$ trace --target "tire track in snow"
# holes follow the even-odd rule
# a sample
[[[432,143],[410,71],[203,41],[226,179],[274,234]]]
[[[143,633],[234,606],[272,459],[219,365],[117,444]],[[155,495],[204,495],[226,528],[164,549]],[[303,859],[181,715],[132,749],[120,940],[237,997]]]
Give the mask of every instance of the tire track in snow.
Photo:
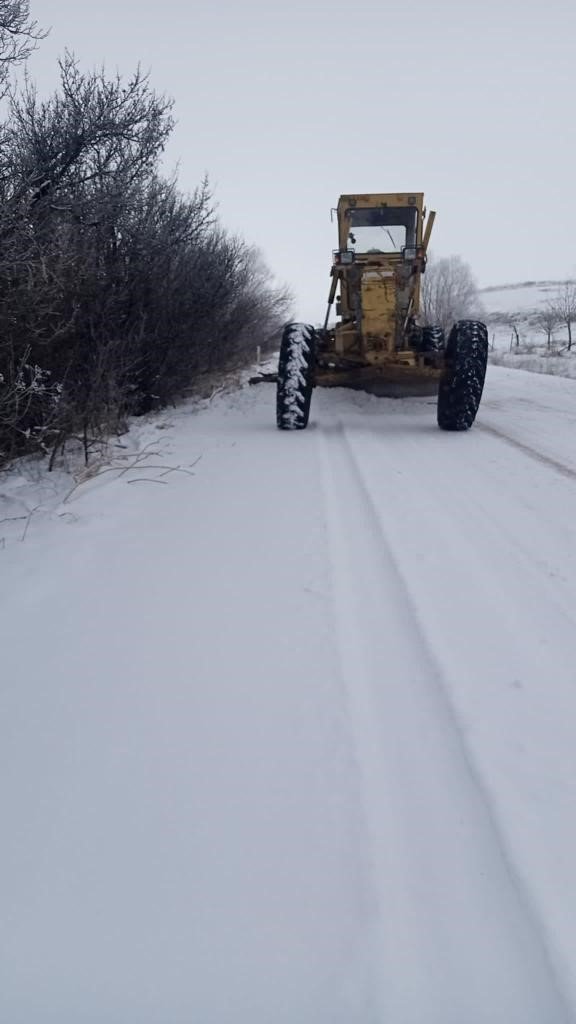
[[[576,470],[565,464],[539,451],[531,446],[512,437],[493,426],[483,423],[477,422],[476,429],[493,436],[522,452],[530,458],[554,470],[558,473],[567,478],[572,480],[576,480]]]
[[[551,404],[536,400],[532,397],[525,397],[517,395],[506,400],[489,398],[483,398],[481,408],[483,412],[487,410],[505,412],[508,416],[515,406],[527,410],[546,414],[551,413],[557,417],[560,411],[563,417],[570,422],[576,422],[576,415],[566,408],[563,408],[557,404]],[[570,380],[570,378],[560,378],[564,380]]]
[[[390,1024],[501,1024],[557,1024],[571,1019],[543,942],[517,887],[449,704],[437,666],[421,630],[407,590],[382,531],[377,512],[340,424],[319,429],[317,436],[324,489],[333,580],[337,640],[371,848],[369,852],[377,903],[378,927],[374,937],[374,963],[383,1017]]]
[[[537,474],[524,459],[519,464],[504,444],[482,441],[482,437],[454,438],[448,446],[424,445],[409,432],[390,441],[372,428],[347,423],[346,432],[360,471],[374,503],[380,524],[410,593],[423,632],[440,668],[446,696],[456,716],[516,883],[563,989],[574,1007],[573,931],[574,911],[572,807],[566,797],[575,767],[572,708],[574,686],[575,556],[565,549],[576,498],[573,485],[551,477],[544,466]],[[550,532],[554,495],[562,495],[562,504]],[[454,448],[464,443],[468,459],[462,462]],[[554,902],[550,891],[567,894]],[[566,710],[555,715],[553,707]]]

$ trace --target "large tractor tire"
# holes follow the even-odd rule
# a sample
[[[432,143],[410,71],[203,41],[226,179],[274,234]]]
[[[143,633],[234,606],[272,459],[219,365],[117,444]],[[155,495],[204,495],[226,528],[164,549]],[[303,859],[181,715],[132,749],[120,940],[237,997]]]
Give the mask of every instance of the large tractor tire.
[[[422,336],[421,351],[426,353],[441,352],[445,349],[445,337],[443,328],[435,325],[426,325],[422,330]]]
[[[438,425],[442,430],[461,431],[469,429],[474,421],[480,404],[485,379],[488,354],[488,335],[486,326],[482,322],[471,320],[461,320],[452,327],[446,347],[446,367],[439,384],[437,414]]]
[[[315,329],[310,325],[298,323],[288,323],[284,329],[281,343],[277,379],[277,425],[279,429],[288,430],[305,429],[308,423],[312,392],[314,384],[314,376],[317,339]]]

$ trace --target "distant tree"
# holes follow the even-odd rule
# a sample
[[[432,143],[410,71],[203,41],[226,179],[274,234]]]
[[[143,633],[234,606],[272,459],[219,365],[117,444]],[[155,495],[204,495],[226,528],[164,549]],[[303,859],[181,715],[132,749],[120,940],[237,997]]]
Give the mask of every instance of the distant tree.
[[[537,313],[533,321],[538,331],[546,336],[547,343],[547,347],[551,348],[551,342],[554,332],[561,322],[559,315],[557,311],[552,303],[548,303],[545,307]]]
[[[437,260],[430,258],[423,280],[422,293],[422,308],[425,324],[435,324],[448,331],[454,322],[462,318],[473,317],[481,313],[481,305],[477,285],[469,265],[458,256],[451,256]]]
[[[566,281],[560,288],[555,298],[551,300],[550,307],[557,316],[558,323],[566,327],[568,335],[568,352],[572,347],[572,330],[576,320],[576,282],[572,281]]]

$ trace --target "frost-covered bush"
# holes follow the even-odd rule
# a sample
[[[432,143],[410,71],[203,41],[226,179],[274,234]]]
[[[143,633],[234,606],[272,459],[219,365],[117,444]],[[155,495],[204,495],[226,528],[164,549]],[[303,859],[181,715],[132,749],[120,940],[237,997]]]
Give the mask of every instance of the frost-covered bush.
[[[129,80],[99,72],[83,73],[74,58],[68,56],[60,63],[61,85],[52,97],[40,101],[32,84],[9,97],[0,154],[0,462],[28,450],[44,451],[73,435],[86,436],[116,429],[130,413],[140,413],[172,400],[192,386],[199,375],[252,360],[258,346],[265,350],[275,344],[281,323],[288,316],[289,296],[273,283],[257,252],[240,239],[230,236],[218,222],[209,185],[205,181],[190,195],[182,195],[175,182],[162,179],[158,163],[173,126],[171,101],[153,91],[146,76],[137,71]]]

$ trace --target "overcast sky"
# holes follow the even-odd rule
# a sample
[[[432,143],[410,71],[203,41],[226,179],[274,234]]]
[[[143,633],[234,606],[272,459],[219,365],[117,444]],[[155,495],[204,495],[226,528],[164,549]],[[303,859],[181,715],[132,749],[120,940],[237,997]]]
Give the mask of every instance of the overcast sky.
[[[104,62],[109,70],[130,73],[138,62],[151,71],[153,87],[174,97],[177,125],[167,153],[167,167],[178,165],[181,188],[191,191],[206,171],[211,176],[225,225],[261,247],[272,270],[295,291],[298,317],[316,320],[323,315],[329,284],[328,275],[336,234],[329,215],[341,192],[424,190],[429,207],[438,212],[432,247],[437,255],[459,254],[470,263],[481,285],[576,275],[574,175],[576,122],[576,0],[284,0],[97,0],[31,0],[32,12],[51,33],[29,65],[43,93],[56,86],[56,57],[69,47],[86,68]]]

